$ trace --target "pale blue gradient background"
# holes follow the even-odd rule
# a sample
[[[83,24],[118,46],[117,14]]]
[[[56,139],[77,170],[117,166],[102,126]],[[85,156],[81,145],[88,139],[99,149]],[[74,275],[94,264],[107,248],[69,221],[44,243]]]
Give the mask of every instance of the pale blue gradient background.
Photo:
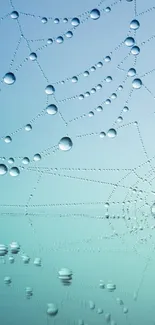
[[[134,56],[130,54],[121,66],[122,70],[116,68],[131,50],[123,44],[118,50],[114,50],[127,37],[131,20],[135,18],[135,5],[138,14],[154,6],[154,1],[142,1],[138,0],[130,2],[123,0],[112,6],[110,14],[102,11],[100,19],[94,21],[89,18],[75,29],[73,38],[65,40],[63,44],[54,43],[40,50],[37,49],[47,44],[47,38],[56,38],[72,28],[71,22],[55,24],[50,18],[47,24],[43,24],[38,16],[58,18],[75,17],[98,6],[93,0],[77,1],[68,0],[46,1],[13,1],[14,9],[21,13],[18,20],[25,38],[32,40],[29,44],[32,51],[37,53],[37,59],[46,79],[36,63],[28,59],[23,65],[24,58],[28,58],[30,51],[23,37],[14,61],[10,67],[20,36],[20,32],[17,20],[11,19],[10,14],[13,9],[8,0],[0,0],[0,16],[5,18],[0,20],[0,37],[1,41],[0,60],[1,91],[0,96],[1,119],[0,126],[0,156],[6,158],[1,162],[11,168],[7,161],[10,156],[15,158],[14,166],[18,166],[21,170],[19,177],[12,177],[8,174],[0,178],[0,242],[8,245],[13,241],[18,241],[21,245],[21,249],[31,257],[31,264],[23,265],[20,255],[16,258],[14,265],[10,265],[6,256],[5,263],[0,263],[0,325],[37,324],[78,324],[78,319],[83,319],[86,325],[105,324],[105,314],[109,312],[112,320],[121,325],[154,324],[155,318],[154,309],[154,220],[149,210],[154,200],[154,159],[149,163],[144,163],[154,156],[154,72],[141,79],[144,85],[140,90],[134,90],[129,99],[133,78],[129,77],[124,84],[128,69],[134,67]],[[53,115],[45,114],[32,123],[32,132],[26,132],[23,127],[47,106],[46,101],[45,87],[88,70],[99,62],[103,61],[103,68],[98,68],[87,77],[80,75],[78,83],[74,84],[70,81],[55,86],[56,101],[89,91],[108,76],[114,78],[111,83],[104,83],[102,89],[81,101],[77,98],[57,104],[53,96],[49,96],[49,104],[54,102],[67,123],[67,127],[59,114]],[[141,26],[136,32],[135,39],[141,50],[135,66],[139,77],[154,68],[154,57],[155,39],[145,42],[155,34],[154,19],[154,10],[137,17]],[[70,136],[74,144],[69,152],[58,151],[42,158],[40,162],[34,163],[33,154],[40,153],[45,149],[57,145],[63,136]],[[73,282],[69,288],[63,287],[58,278],[58,272],[61,267],[67,267],[73,270]],[[56,303],[60,311],[54,319],[48,319],[46,315],[47,302]],[[116,284],[117,289],[113,294],[99,288],[99,282],[102,278],[106,285],[110,281]],[[3,77],[8,70],[16,74],[16,83],[10,86],[3,83]],[[115,127],[118,135],[113,139],[106,137],[102,139],[99,135],[101,131],[107,132],[111,127]],[[115,92],[118,98],[111,101],[110,105],[103,104],[103,112],[98,112],[94,110]],[[38,175],[44,167],[53,168],[55,175],[43,174],[37,185]],[[30,301],[26,300],[24,289],[30,285],[34,290],[34,295]],[[115,302],[118,296],[129,309],[128,315],[124,315],[121,307]],[[42,268],[36,268],[33,264],[33,259],[37,256],[42,258]],[[12,276],[12,284],[8,289],[3,283],[4,276]],[[22,169],[21,157],[30,157],[31,163]],[[107,200],[110,204],[109,210],[110,220],[104,218],[107,210],[104,205]],[[2,138],[13,133],[12,142],[7,145]],[[90,311],[88,303],[92,299],[96,305],[96,310]],[[115,2],[107,0],[102,3],[100,10]],[[133,293],[140,288],[138,300],[134,302]],[[112,52],[111,62],[107,63],[102,60]],[[114,124],[119,115],[123,116],[123,122]],[[152,257],[147,269],[143,272],[146,266],[147,257]],[[96,312],[98,308],[103,308],[104,313],[100,315]],[[121,113],[124,106],[128,106],[130,111]],[[122,91],[116,90],[121,83],[124,87]],[[93,110],[95,114],[90,118],[87,113]],[[140,166],[136,170],[128,175],[130,169]],[[136,185],[138,190],[135,194],[131,191]],[[138,122],[140,133],[135,125],[134,121]],[[89,136],[76,136],[95,133]],[[66,167],[70,170],[59,170]],[[128,126],[119,128],[122,124]],[[29,202],[30,193],[33,195]]]

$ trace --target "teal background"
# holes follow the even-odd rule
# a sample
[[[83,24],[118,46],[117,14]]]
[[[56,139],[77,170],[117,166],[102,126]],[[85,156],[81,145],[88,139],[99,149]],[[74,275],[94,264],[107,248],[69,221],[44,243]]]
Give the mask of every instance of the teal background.
[[[155,165],[154,158],[154,101],[155,97],[154,76],[154,52],[155,36],[154,19],[155,9],[153,0],[144,1],[136,0],[129,2],[125,0],[116,1],[104,0],[97,4],[92,0],[78,1],[67,0],[17,1],[0,0],[0,38],[1,42],[0,57],[0,73],[1,79],[0,90],[0,163],[5,164],[9,169],[13,166],[20,168],[20,175],[12,178],[9,173],[0,177],[0,244],[9,245],[13,241],[20,242],[21,250],[13,264],[9,264],[8,256],[0,259],[0,325],[36,324],[40,325],[79,324],[79,319],[83,320],[85,325],[106,324],[105,314],[111,313],[110,325],[120,325],[155,324],[154,283],[154,218],[151,212],[151,207],[154,202],[155,183],[154,178]],[[58,272],[63,266],[71,269],[73,273],[72,286],[64,287],[58,277]],[[136,58],[130,53],[131,49],[123,43],[127,36],[133,36],[141,52]],[[63,136],[69,136],[74,144],[70,151],[65,152],[58,149],[58,143]],[[60,312],[54,317],[48,317],[46,313],[48,303],[56,303]],[[116,290],[111,293],[98,287],[101,279],[106,284],[111,281],[116,285]],[[16,82],[9,86],[3,82],[4,75],[10,71],[16,75]],[[102,83],[102,89],[82,100],[77,97]],[[100,137],[100,131],[107,133],[110,128],[116,128],[117,134],[116,138]],[[64,35],[69,30],[73,30],[73,37],[68,40],[65,35],[63,44],[57,44],[56,37]],[[49,104],[55,104],[58,108],[57,115],[48,115],[45,108]],[[98,20],[92,20],[88,14],[94,8],[98,8],[102,14]],[[134,18],[140,21],[140,28],[135,32],[130,29],[130,23]],[[133,78],[141,78],[143,85],[140,89],[132,89]],[[48,84],[54,85],[56,94],[49,96],[45,95],[45,89]],[[34,296],[29,301],[25,296],[25,290],[27,286],[33,287]],[[24,266],[21,256],[24,251],[31,259],[30,264]],[[34,267],[33,262],[35,257],[42,257],[42,268]],[[71,24],[72,17],[79,17],[81,24],[74,29]],[[127,77],[127,71],[134,66],[136,70],[136,77]],[[8,287],[4,284],[4,276],[12,277],[12,285]],[[20,17],[16,20],[10,17],[12,10],[18,11]],[[109,105],[104,102],[115,92],[117,96]],[[37,61],[32,61],[28,58],[31,52],[37,53]],[[22,165],[22,157],[29,157],[30,165]],[[33,156],[40,152],[42,159],[34,163]],[[9,134],[13,142],[6,144],[3,138]],[[24,128],[29,122],[32,126],[32,131],[26,132]],[[94,301],[96,308],[90,311],[89,300]],[[8,160],[11,156],[15,159],[14,165],[9,165]],[[78,82],[74,84],[70,79],[74,76],[78,76]],[[112,76],[112,83],[107,83],[104,79],[108,76]],[[116,298],[123,299],[123,307],[118,305]],[[46,25],[41,22],[42,16],[48,18]],[[95,109],[101,104],[104,110],[99,112]],[[60,24],[54,24],[54,18],[60,18]],[[47,38],[53,38],[53,44],[47,44]],[[111,62],[105,62],[105,57],[111,55]],[[82,75],[87,70],[91,73],[87,78]],[[127,314],[122,313],[125,305],[129,310]],[[123,112],[123,106],[128,106],[129,112]],[[119,116],[124,117],[121,123],[116,122]],[[94,111],[94,117],[89,117],[89,111]],[[98,308],[103,308],[103,314],[98,314]],[[111,7],[110,13],[105,11],[105,7]],[[63,18],[69,18],[68,24],[63,22]],[[99,61],[103,62],[103,67],[97,67]],[[94,72],[90,72],[93,65],[97,68]],[[119,85],[123,85],[123,90],[118,89]],[[137,301],[133,299],[137,291]],[[107,201],[110,207],[104,206]]]

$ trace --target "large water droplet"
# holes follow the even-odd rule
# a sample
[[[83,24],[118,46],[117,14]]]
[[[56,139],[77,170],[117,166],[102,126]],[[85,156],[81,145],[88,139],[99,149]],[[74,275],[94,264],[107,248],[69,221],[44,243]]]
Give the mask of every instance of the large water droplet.
[[[6,166],[7,165],[1,164],[0,165],[0,175],[5,175],[7,173],[8,169]]]
[[[132,85],[134,89],[138,89],[142,87],[142,83],[141,79],[137,79],[139,78],[133,80]]]
[[[11,85],[15,83],[16,79],[15,75],[13,73],[9,72],[8,73],[7,72],[3,78],[4,83],[8,84],[6,85]]]
[[[12,19],[17,19],[19,17],[19,13],[16,11],[12,11],[11,15],[10,15]]]
[[[55,90],[54,86],[50,85],[48,85],[45,89],[45,93],[48,95],[52,95],[55,91]]]
[[[50,316],[54,316],[58,313],[58,309],[56,305],[52,303],[49,303],[48,306],[47,310],[47,314]]]
[[[140,24],[138,20],[135,19],[131,21],[130,26],[131,29],[136,30],[140,27]]]
[[[80,24],[80,20],[78,18],[74,17],[71,22],[72,25],[76,27]]]
[[[90,13],[90,18],[93,18],[91,19],[96,20],[100,18],[100,11],[97,9],[93,9]]]
[[[60,140],[59,145],[59,149],[63,151],[67,151],[71,149],[73,145],[72,140],[68,137],[64,137]]]
[[[108,137],[113,138],[117,135],[117,134],[116,130],[112,128],[113,129],[109,129],[107,133]]]
[[[10,175],[14,177],[18,176],[20,174],[20,170],[16,167],[12,167],[9,171]]]
[[[134,55],[138,55],[140,52],[140,48],[137,46],[133,46],[131,50],[131,53]]]
[[[51,104],[47,106],[46,110],[49,115],[55,115],[57,113],[58,109],[56,105],[55,104]]]
[[[62,44],[64,40],[62,36],[58,36],[56,39],[56,41],[58,44]]]
[[[135,41],[133,37],[128,37],[124,40],[126,41],[124,42],[126,46],[130,47],[134,45]]]

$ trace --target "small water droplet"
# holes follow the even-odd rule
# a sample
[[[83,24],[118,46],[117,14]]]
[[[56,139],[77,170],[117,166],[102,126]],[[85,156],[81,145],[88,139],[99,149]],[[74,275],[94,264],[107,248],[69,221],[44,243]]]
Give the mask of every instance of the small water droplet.
[[[71,22],[72,25],[76,27],[80,24],[80,20],[76,17],[74,17]]]
[[[18,176],[20,174],[20,170],[16,167],[12,167],[9,171],[9,174],[14,177]]]
[[[31,61],[35,61],[37,58],[37,54],[35,52],[31,52],[33,53],[30,53],[29,58]]]

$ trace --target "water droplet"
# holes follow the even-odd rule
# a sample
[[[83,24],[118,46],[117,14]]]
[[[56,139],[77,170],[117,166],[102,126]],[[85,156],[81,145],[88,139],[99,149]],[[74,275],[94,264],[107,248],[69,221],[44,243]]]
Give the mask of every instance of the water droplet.
[[[98,106],[96,109],[97,112],[99,112],[103,111],[103,107],[102,106]]]
[[[102,84],[98,84],[96,87],[97,91],[98,90],[102,89]]]
[[[54,316],[58,313],[58,309],[56,305],[52,303],[49,303],[48,306],[47,310],[47,314],[50,316]]]
[[[78,82],[78,78],[75,76],[73,76],[71,81],[74,83],[77,83]]]
[[[55,24],[58,24],[60,22],[59,18],[55,18],[54,21]]]
[[[37,58],[37,54],[35,52],[31,52],[33,53],[30,53],[29,58],[31,61],[35,61]]]
[[[140,51],[140,48],[137,46],[133,46],[131,50],[131,53],[134,55],[139,55]]]
[[[115,291],[116,289],[116,285],[111,283],[108,283],[107,286],[106,286],[108,291],[111,292]]]
[[[132,85],[134,89],[138,89],[142,87],[142,83],[141,79],[137,79],[139,78],[133,80]]]
[[[117,98],[117,94],[115,93],[114,92],[111,96],[111,99],[116,99]]]
[[[111,10],[111,8],[110,7],[106,7],[105,10],[105,12],[109,13]]]
[[[90,111],[88,115],[89,117],[93,117],[94,116],[94,112],[92,111]]]
[[[10,285],[12,281],[11,278],[12,277],[7,276],[4,278],[4,282],[6,285]]]
[[[55,115],[57,113],[58,109],[56,105],[55,104],[51,104],[47,106],[46,111],[49,115]]]
[[[91,310],[95,309],[95,303],[93,301],[89,301],[89,307]]]
[[[11,16],[12,19],[17,19],[19,17],[19,13],[17,11],[13,11],[10,16]]]
[[[140,27],[140,24],[138,20],[135,19],[131,21],[130,26],[131,29],[136,30]]]
[[[12,254],[18,254],[18,253],[20,250],[20,245],[16,242],[12,242],[10,245],[10,250]]]
[[[30,260],[30,257],[24,254],[23,256],[22,254],[22,259],[24,264],[29,264]]]
[[[90,18],[94,20],[96,20],[100,18],[100,11],[97,9],[93,9],[90,13]]]
[[[10,143],[12,140],[12,139],[10,136],[6,136],[4,139],[4,140],[6,143]]]
[[[130,68],[128,71],[128,76],[132,77],[136,75],[136,70],[134,68]]]
[[[71,22],[72,25],[76,27],[80,24],[80,20],[78,18],[74,17]]]
[[[59,272],[59,278],[63,284],[64,285],[69,286],[71,284],[72,280],[72,271],[70,269],[66,268],[62,268]]]
[[[27,124],[25,127],[25,131],[29,132],[30,131],[32,130],[32,125],[31,124]]]
[[[98,68],[100,68],[104,65],[103,64],[102,62],[98,62],[97,65]]]
[[[127,309],[129,308],[125,307],[123,309],[123,313],[126,314],[127,314],[129,310]]]
[[[72,140],[68,137],[64,137],[60,140],[59,145],[59,149],[63,151],[67,151],[71,149],[73,145]]]
[[[104,132],[100,132],[100,138],[104,138],[106,135],[106,133]]]
[[[43,17],[41,20],[42,23],[45,24],[49,21],[48,20],[46,17]]]
[[[53,42],[53,41],[50,37],[47,41],[47,44],[52,44]]]
[[[108,83],[112,81],[112,77],[111,76],[107,76],[106,78],[106,82],[108,82]]]
[[[92,94],[96,93],[96,89],[94,88],[92,88],[91,91]]]
[[[154,217],[155,217],[155,203],[153,203],[151,207],[151,212]]]
[[[96,67],[94,66],[93,65],[90,69],[92,73],[93,72],[96,71]]]
[[[14,162],[14,160],[11,156],[8,160],[9,165],[10,164],[13,164]]]
[[[89,71],[86,71],[83,73],[84,77],[88,77],[89,75]]]
[[[68,21],[67,17],[66,19],[65,17],[63,20],[64,23],[67,23]]]
[[[11,85],[15,83],[16,79],[15,75],[13,73],[9,72],[8,73],[7,72],[3,78],[4,83],[8,84],[6,85]]]
[[[62,44],[64,40],[62,36],[58,36],[56,39],[56,41],[58,44]]]
[[[98,314],[103,314],[103,309],[102,308],[98,308],[97,311]]]
[[[41,266],[41,258],[35,258],[34,261],[34,265],[37,266]]]
[[[6,166],[7,165],[1,164],[0,165],[0,175],[5,175],[6,174],[8,170]]]
[[[111,61],[111,57],[110,56],[106,56],[104,60],[106,61],[104,62],[110,62]]]
[[[0,256],[4,256],[8,253],[8,249],[6,245],[2,244],[0,244]]]
[[[28,157],[24,157],[22,160],[22,163],[26,165],[30,162],[29,158]]]
[[[106,313],[105,315],[105,319],[107,323],[109,323],[111,319],[111,314],[110,313]]]
[[[116,299],[116,300],[119,305],[123,305],[123,301],[119,298]]]
[[[12,264],[16,261],[15,260],[13,256],[9,256],[9,259],[8,257],[10,264]]]
[[[101,281],[100,279],[99,288],[104,289],[105,287],[105,285],[102,279]]]
[[[26,287],[26,291],[25,289],[26,293],[26,296],[29,300],[33,295],[33,289],[30,287]]]
[[[9,171],[9,174],[14,177],[18,176],[20,174],[20,170],[16,167],[12,167]]]
[[[122,116],[120,116],[117,118],[117,122],[120,123],[123,121],[123,120]]]
[[[113,129],[109,129],[107,133],[108,137],[112,138],[116,137],[117,134],[116,130],[112,128]]]
[[[82,94],[80,94],[78,98],[80,99],[78,100],[83,100],[84,99],[84,95]]]
[[[47,95],[51,95],[54,94],[55,90],[55,89],[53,85],[49,85],[45,88],[45,92]]]
[[[34,161],[36,162],[41,160],[41,155],[39,154],[35,154],[33,158]]]
[[[129,109],[126,105],[125,107],[124,105],[123,112],[125,112],[129,111]]]
[[[68,39],[69,38],[73,37],[73,33],[71,31],[67,31],[65,35]]]
[[[126,46],[130,47],[134,45],[135,43],[135,41],[133,37],[128,37],[124,40],[126,41],[124,42]]]

